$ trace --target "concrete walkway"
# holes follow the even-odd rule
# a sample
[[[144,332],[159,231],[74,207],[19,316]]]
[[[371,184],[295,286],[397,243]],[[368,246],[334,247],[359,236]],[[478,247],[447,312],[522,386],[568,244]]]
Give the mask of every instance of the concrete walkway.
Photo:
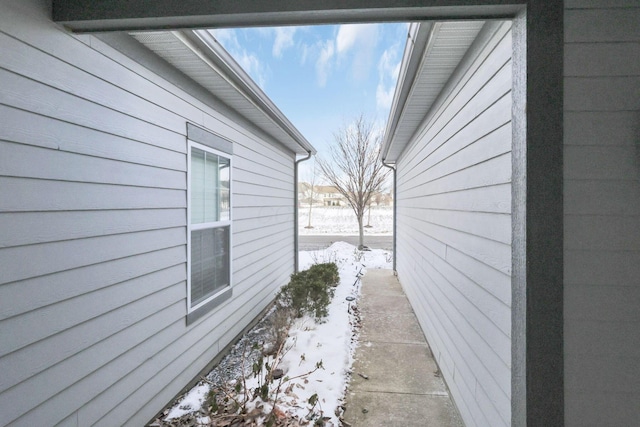
[[[359,427],[396,426],[400,427],[417,426],[458,427],[463,425],[439,373],[416,317],[397,279],[391,270],[371,270],[363,277],[362,294],[359,306],[362,317],[362,327],[359,346],[356,351],[352,377],[347,393],[344,417],[346,426]]]

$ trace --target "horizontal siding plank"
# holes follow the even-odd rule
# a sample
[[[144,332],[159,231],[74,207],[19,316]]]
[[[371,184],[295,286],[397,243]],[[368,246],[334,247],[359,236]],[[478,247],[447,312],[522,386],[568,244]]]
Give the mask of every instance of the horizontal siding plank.
[[[637,137],[636,131],[637,113],[632,111],[624,112],[572,112],[564,111],[564,146],[588,145],[599,146],[635,146],[635,142]]]
[[[565,285],[581,285],[579,284],[605,286],[636,286],[640,275],[640,252],[603,250],[581,250],[565,249],[564,254]]]
[[[236,273],[234,277],[238,284],[244,285],[252,282],[259,283],[268,283],[263,281],[264,272],[272,270],[279,273],[276,289],[289,282],[289,278],[293,271],[293,251],[291,248],[287,249],[285,244],[281,244],[275,253],[270,256],[265,256],[261,259],[253,263],[249,264],[244,268]]]
[[[627,146],[564,146],[564,179],[587,180],[630,180],[638,182],[640,178],[640,169],[637,156],[637,147]]]
[[[464,169],[458,172],[412,188],[404,181],[404,177],[400,176],[398,180],[399,187],[398,192],[398,200],[402,197],[414,197],[423,194],[439,194],[463,190],[508,183],[511,183],[511,156],[509,152],[498,157],[486,161],[470,168]],[[399,200],[398,204],[403,203]]]
[[[120,81],[115,73],[107,79],[97,78],[85,70],[74,67],[38,49],[33,49],[28,45],[4,34],[0,33],[0,48],[3,52],[2,68],[30,79],[104,107],[153,124],[157,126],[178,133],[184,132],[184,118],[169,110],[172,104],[168,103],[164,109],[134,94],[143,93],[138,89],[133,93],[126,91],[111,83],[111,81]],[[105,62],[105,58],[101,58],[101,63]],[[124,69],[119,74],[124,75]],[[97,68],[95,64],[92,68]]]
[[[640,393],[594,393],[590,390],[585,392],[585,389],[575,390],[565,390],[564,404],[565,418],[578,426],[586,426],[591,425],[595,426],[612,425],[619,426],[640,425],[640,411],[637,411],[637,403],[640,398]],[[626,410],[619,410],[622,408],[629,408]]]
[[[89,72],[99,79],[109,82],[129,92],[136,93],[144,93],[146,98],[158,105],[171,105],[175,114],[181,114],[193,121],[202,122],[202,115],[200,109],[180,97],[184,93],[124,55],[108,47],[94,36],[88,35],[76,35],[63,31],[47,16],[38,11],[26,11],[32,5],[25,5],[22,10],[5,9],[0,20],[0,27],[4,33],[29,45],[36,50],[41,50],[55,57],[60,61]],[[25,11],[29,16],[29,25],[25,25]],[[90,45],[91,49],[86,48]]]
[[[607,216],[596,216],[564,215],[564,244],[565,250],[617,251],[640,251],[640,215],[623,217]]]
[[[172,285],[186,280],[184,265],[180,264],[92,292],[84,294],[2,321],[0,334],[3,344],[1,355],[9,353],[25,346],[41,340],[94,318],[98,318],[103,314]]]
[[[483,145],[485,139],[498,139],[498,147],[492,148],[491,142],[484,148],[494,151],[502,149],[502,152],[510,151],[511,147],[510,121],[511,115],[506,107],[510,107],[511,100],[508,96],[504,96],[477,117],[468,123],[461,123],[462,128],[446,141],[442,141],[438,138],[423,141],[427,148],[415,153],[421,160],[415,159],[409,163],[403,175],[404,179],[410,179],[428,169],[467,148],[476,144]]]
[[[292,188],[292,178],[287,175],[287,179],[280,179],[272,174],[260,174],[251,169],[240,169],[234,163],[234,182],[241,180],[248,183],[263,183],[266,187],[281,188],[285,189]]]
[[[564,215],[584,215],[637,216],[640,211],[640,187],[637,180],[577,180],[564,178]]]
[[[233,199],[233,206],[242,208],[247,207],[281,207],[292,206],[293,202],[292,198],[287,196],[283,197],[274,197],[252,194],[237,194],[234,190]]]
[[[565,364],[567,371],[565,387],[569,390],[597,390],[603,394],[614,393],[618,395],[632,394],[632,395],[640,396],[640,382],[637,376],[629,373],[637,371],[638,358],[620,353],[615,355],[583,357],[579,355],[567,355]],[[611,369],[602,369],[603,366],[611,366]],[[586,370],[591,375],[583,375]],[[633,333],[630,327],[628,332]]]
[[[5,120],[0,121],[0,140],[13,142],[90,156],[152,166],[181,171],[186,171],[186,156],[182,153],[157,147],[151,144],[144,143],[120,137],[26,111],[0,105],[0,114]],[[29,123],[29,126],[15,126],[16,123]]]
[[[568,313],[569,319],[574,320],[590,320],[602,322],[631,323],[640,324],[640,290],[640,286],[635,286],[630,284],[627,286],[609,286],[575,285],[565,287],[564,296],[566,303],[570,306],[577,307],[581,307],[581,311]]]
[[[565,9],[564,20],[564,37],[565,43],[586,42],[591,42],[600,43],[607,42],[640,41],[640,27],[637,22],[640,22],[640,7],[633,8],[599,9]]]
[[[445,210],[434,210],[426,208],[415,208],[403,207],[403,215],[436,225],[464,232],[488,239],[511,245],[511,216],[504,214],[494,214],[474,212],[451,211]]]
[[[565,111],[635,111],[640,110],[640,77],[567,77],[564,81],[564,105]]]
[[[637,325],[632,322],[605,322],[590,319],[582,320],[567,318],[565,322],[566,336],[564,348],[567,355],[587,357],[594,356],[610,356],[614,357],[623,354],[636,358],[640,358],[640,334],[636,333],[637,329]]]
[[[457,380],[451,382],[453,386],[448,387],[455,401],[462,403],[461,415],[466,408],[471,414],[468,425],[486,425],[490,424],[482,412],[475,399],[467,398],[474,395],[477,382],[476,371],[469,368],[469,360],[461,357],[457,350],[455,336],[449,335],[443,327],[444,319],[440,318],[435,314],[437,309],[431,307],[428,301],[433,301],[429,297],[427,291],[418,292],[417,288],[407,287],[405,291],[412,305],[438,364],[443,375]],[[411,283],[415,276],[412,274],[400,277],[402,283]],[[423,283],[422,279],[419,283]]]
[[[74,383],[69,383],[65,378],[64,373],[57,370],[51,374],[63,384],[57,383],[55,388],[60,388],[60,390],[31,411],[21,416],[18,420],[18,424],[31,425],[39,419],[48,417],[48,421],[56,422],[65,418],[92,398],[103,393],[105,385],[122,377],[124,373],[131,370],[148,359],[148,355],[179,334],[179,330],[184,328],[179,320],[163,330],[152,335],[153,339],[141,340],[137,337],[128,336],[131,349],[120,356],[110,361],[101,367],[94,365],[89,359],[84,365],[85,369],[92,370],[91,374]],[[48,392],[46,387],[33,398],[41,398],[41,394]],[[107,355],[113,355],[115,351],[111,350]],[[72,368],[66,366],[67,371]],[[35,377],[33,381],[39,379]]]
[[[416,257],[427,257],[438,256],[445,259],[448,250],[449,250],[448,246],[440,240],[435,238],[418,227],[415,220],[411,219],[399,214],[397,227],[398,233],[398,241],[406,239],[411,239],[415,238],[420,240],[422,246],[423,246],[429,250],[419,254],[415,254]],[[406,257],[413,258],[410,252],[406,251]]]
[[[425,125],[417,132],[417,136],[402,155],[410,168],[412,158],[422,158],[416,153],[423,150],[423,145],[415,142],[419,140],[431,140],[441,133],[445,128],[456,130],[456,126],[450,124],[466,106],[469,112],[463,116],[474,116],[491,105],[493,99],[487,94],[495,90],[491,88],[483,89],[494,74],[510,67],[505,65],[509,63],[511,52],[511,36],[509,31],[494,49],[490,61],[485,57],[480,63],[476,62],[470,66],[467,73],[454,89],[453,87],[445,98],[439,99],[425,117]],[[471,99],[480,100],[486,107],[472,105]],[[471,109],[477,107],[475,115]],[[483,92],[483,96],[478,96],[479,92]],[[491,87],[496,85],[495,79]]]
[[[259,227],[253,230],[249,230],[241,232],[234,232],[233,239],[233,243],[234,247],[243,245],[247,243],[256,242],[263,239],[269,240],[275,236],[285,235],[289,234],[293,238],[294,231],[293,228],[293,218],[288,219],[279,223],[275,223],[268,226]]]
[[[162,189],[102,184],[94,184],[19,178],[0,177],[0,212],[57,211],[140,209],[175,208],[186,208],[186,190]]]
[[[266,225],[278,222],[278,217],[282,215],[293,216],[293,203],[283,206],[244,207],[239,207],[234,204],[233,216],[234,224],[245,223],[253,223],[257,222],[266,224]]]
[[[410,172],[403,176],[403,180],[411,180],[416,184],[423,184],[465,169],[499,156],[511,152],[511,125],[508,123],[502,125],[496,129],[492,129],[489,134],[475,134],[476,136],[483,135],[481,138],[475,141],[466,141],[461,144],[467,144],[446,157],[442,157],[448,154],[439,155],[437,152],[430,156]],[[446,145],[457,145],[455,141],[450,140]],[[510,101],[506,104],[510,105]]]
[[[507,306],[453,268],[443,259],[437,256],[424,257],[420,268],[421,274],[425,274],[429,285],[437,287],[439,292],[438,301],[442,302],[444,298],[457,314],[460,322],[465,322],[483,342],[475,354],[482,358],[481,354],[485,355],[484,363],[492,365],[496,363],[496,357],[508,367],[511,363],[510,344],[511,327],[510,310]],[[426,251],[417,239],[408,239],[407,248],[422,254]],[[503,382],[504,391],[508,393],[510,387]]]
[[[640,42],[636,43],[619,43],[573,44],[565,46],[564,65],[564,77],[601,77],[624,76],[636,76],[640,75],[640,61],[628,60],[631,58],[640,58]]]
[[[182,171],[177,171],[105,159],[51,149],[47,149],[26,145],[10,143],[2,143],[0,150],[0,176],[23,177],[53,180],[71,181],[87,183],[99,183],[174,189],[184,189],[186,184],[186,173]]]
[[[59,242],[0,249],[0,270],[4,272],[0,283],[16,281],[75,268],[162,249],[186,244],[186,231],[184,227],[138,232]],[[30,259],[41,260],[36,263],[24,263]]]
[[[448,247],[445,258],[446,262],[469,278],[480,286],[485,290],[508,306],[511,307],[511,276],[488,265],[454,248]]]
[[[134,278],[146,275],[165,268],[179,264],[183,264],[186,272],[186,245],[150,252],[66,271],[10,283],[0,286],[0,301],[12,301],[11,305],[4,307],[0,316],[0,320],[33,310],[86,293],[95,291]],[[29,299],[23,296],[30,295]]]
[[[499,359],[495,365],[486,366],[479,357],[482,347],[487,345],[477,337],[461,314],[456,311],[443,296],[437,286],[433,286],[429,274],[420,265],[414,274],[425,278],[421,281],[426,284],[419,288],[424,292],[413,293],[415,298],[430,301],[422,311],[429,313],[434,329],[441,330],[450,342],[447,347],[452,349],[455,353],[453,357],[456,368],[463,371],[463,378],[475,379],[474,393],[481,392],[489,395],[488,400],[496,407],[495,411],[502,415],[480,425],[496,425],[501,420],[500,424],[509,425],[508,417],[510,405],[508,395],[505,391],[510,389],[510,371]],[[417,277],[412,277],[408,282],[417,284]],[[488,408],[479,407],[482,414]],[[473,400],[467,396],[467,401]],[[496,408],[502,408],[501,412]],[[476,389],[481,386],[481,390]]]
[[[157,146],[179,152],[186,152],[185,135],[167,130],[124,114],[103,107],[93,103],[7,71],[0,69],[0,78],[3,82],[0,92],[0,104],[6,105],[86,127],[122,137],[153,144]]]
[[[275,170],[292,170],[293,166],[293,157],[284,154],[274,150],[272,146],[265,142],[256,138],[249,138],[245,136],[243,139],[234,139],[235,144],[234,149],[234,155],[249,160],[266,165]]]
[[[225,330],[226,334],[233,333],[232,337],[238,334],[246,323],[253,319],[270,301],[274,286],[265,286],[254,293],[235,295],[234,300],[212,315],[216,322],[216,328],[208,329],[206,323],[200,323],[187,333],[200,337],[197,342],[202,344],[188,345],[189,337],[182,336],[170,343],[171,347],[183,349],[179,355],[162,349],[156,350],[156,366],[140,365],[100,395],[100,401],[94,400],[83,407],[79,415],[83,423],[89,425],[111,425],[117,420],[117,425],[131,424],[127,420],[136,413],[141,403],[170,380],[169,376],[175,376],[177,372],[191,371],[190,375],[182,375],[188,381],[198,372],[189,361],[201,360],[200,366],[209,362],[217,352],[217,348],[223,348],[226,344],[224,336],[212,347],[212,342]],[[265,273],[265,282],[271,282],[274,276]],[[232,316],[232,313],[244,313],[241,318]],[[107,407],[99,401],[112,402]],[[112,405],[115,410],[107,411]],[[165,367],[161,363],[169,363]],[[104,377],[110,377],[105,372]]]
[[[293,205],[294,190],[293,185],[288,185],[287,188],[276,188],[263,185],[257,182],[247,183],[248,182],[239,181],[234,179],[233,186],[233,190],[234,194],[252,195],[261,196],[281,198],[289,198]]]
[[[234,279],[240,282],[243,276],[241,275],[244,269],[249,266],[262,264],[263,260],[269,260],[266,262],[273,262],[276,258],[293,251],[293,238],[272,239],[268,242],[262,242],[254,247],[250,245],[244,245],[238,250],[234,250],[233,268],[234,274]],[[293,258],[290,263],[293,265]]]
[[[478,120],[475,128],[471,128],[474,132],[464,133],[472,141],[480,136],[488,133],[509,121],[511,117],[505,114],[505,110],[499,105],[487,112],[487,116],[480,119],[481,114],[490,109],[496,102],[504,98],[502,102],[510,105],[511,75],[511,69],[508,65],[498,71],[495,77],[482,87],[476,95],[460,110],[455,112],[452,118],[441,128],[433,128],[419,136],[413,144],[419,144],[420,148],[406,153],[406,166],[407,174],[411,175],[411,171],[415,166],[415,162],[419,159],[426,158],[475,120]],[[447,110],[454,107],[447,106]]]
[[[100,396],[103,401],[119,403],[112,410],[107,412],[105,406],[97,401],[91,402],[80,411],[79,418],[85,424],[98,426],[111,426],[116,419],[118,425],[139,425],[147,421],[158,410],[147,410],[147,414],[139,414],[140,403],[159,390],[167,383],[167,379],[162,377],[153,366],[142,365],[130,373],[122,380],[107,390]],[[209,362],[220,348],[224,348],[225,338],[220,338],[216,345],[212,345],[212,336],[220,336],[221,331],[234,332],[232,337],[240,333],[244,326],[262,311],[268,302],[266,296],[272,294],[267,288],[254,295],[255,299],[248,299],[240,301],[241,305],[228,306],[235,312],[244,314],[236,319],[229,315],[225,316],[219,312],[219,327],[212,333],[206,334],[202,331],[197,332],[203,338],[188,346],[185,339],[176,340],[172,345],[185,351],[172,359],[170,353],[166,351],[159,351],[156,363],[160,364],[169,363],[160,367],[160,372],[169,375],[186,370],[191,375],[183,375],[187,379],[191,379],[198,371],[185,361],[194,360],[201,366]]]
[[[500,185],[489,186],[447,193],[410,197],[403,197],[403,206],[410,208],[423,208],[438,209],[448,211],[458,211],[477,212],[510,214],[511,210],[511,186],[508,184],[498,184]]]
[[[103,336],[102,340],[89,342],[82,350],[70,354],[69,348],[65,345],[61,346],[63,351],[53,351],[53,359],[49,353],[35,353],[37,349],[50,348],[55,345],[60,345],[55,336],[17,351],[0,359],[0,365],[7,369],[7,375],[2,378],[0,390],[7,390],[16,385],[21,384],[21,388],[28,387],[29,383],[22,383],[30,379],[30,383],[36,382],[54,384],[61,390],[88,375],[98,367],[109,362],[115,356],[112,351],[115,349],[124,354],[131,346],[135,346],[137,342],[118,330],[111,335]],[[153,312],[147,317],[138,319],[135,323],[131,325],[128,334],[140,337],[149,337],[156,333],[159,329],[163,328],[162,324],[168,318],[179,317],[183,315],[185,307],[181,299],[169,303],[169,309],[175,313],[173,317],[161,312],[166,308],[166,304],[156,307],[157,312]],[[169,295],[168,291],[163,291],[160,295]],[[98,318],[90,322],[99,322]],[[71,332],[65,332],[61,335],[66,335]],[[17,398],[20,392],[15,392]],[[54,382],[52,376],[57,378]],[[78,345],[83,346],[81,341]]]
[[[447,247],[451,247],[506,274],[510,274],[511,270],[510,245],[501,243],[456,230],[443,227],[423,221],[421,218],[412,217],[402,214],[412,220],[412,227],[429,236],[443,243]]]
[[[75,355],[84,356],[83,351],[91,346],[144,319],[174,305],[182,305],[185,297],[185,288],[181,286],[171,286],[155,294],[126,306],[121,307],[89,322],[78,325],[49,339],[28,347],[24,350],[36,348],[48,356],[47,361],[57,358],[63,353],[69,357]],[[9,410],[0,413],[0,423],[5,425],[21,416],[19,424],[28,425],[37,425],[42,418],[53,423],[63,419],[80,406],[83,399],[89,399],[89,394],[72,398],[67,394],[60,393],[52,395],[49,387],[29,387],[27,383],[22,383],[26,388],[21,392],[16,386],[1,394],[0,398],[12,403]],[[98,394],[105,385],[93,380],[89,377],[88,381],[94,389],[93,393]],[[140,335],[136,336],[125,334],[130,347],[140,343]],[[113,348],[102,348],[107,358],[114,357]],[[162,313],[150,327],[157,327],[161,317],[166,319],[166,313]],[[24,399],[24,390],[30,390],[30,399]],[[89,369],[97,367],[89,359]],[[38,377],[33,377],[30,381],[35,381]],[[29,360],[23,359],[23,363]]]
[[[243,171],[247,171],[255,173],[259,175],[266,175],[274,177],[276,179],[283,181],[292,180],[293,173],[291,168],[276,164],[271,164],[263,159],[250,159],[244,158],[236,154],[234,154],[233,164],[234,170]]]
[[[96,211],[46,212],[0,213],[0,248],[41,243],[78,239],[108,235],[177,227],[181,226],[186,227],[186,213],[184,209],[147,209],[145,210]]]
[[[274,234],[268,238],[263,239],[257,242],[249,242],[238,245],[234,245],[234,261],[239,262],[243,261],[243,258],[248,259],[249,262],[254,262],[256,258],[256,253],[260,250],[268,249],[269,247],[274,248],[278,247],[277,245],[283,242],[286,242],[293,245],[293,232],[290,235]],[[234,262],[234,268],[236,268],[236,264]]]

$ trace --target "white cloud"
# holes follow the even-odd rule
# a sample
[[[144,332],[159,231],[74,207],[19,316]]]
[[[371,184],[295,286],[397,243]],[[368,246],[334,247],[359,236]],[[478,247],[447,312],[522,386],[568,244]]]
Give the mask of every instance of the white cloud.
[[[295,27],[278,27],[274,28],[275,34],[275,38],[273,47],[272,52],[274,57],[281,58],[284,51],[289,48],[294,46],[293,36],[295,35],[297,28]]]
[[[378,108],[387,110],[391,107],[400,67],[399,50],[399,45],[396,44],[385,50],[380,58],[378,65],[378,69],[379,79],[376,91],[376,101]]]
[[[327,40],[324,42],[319,42],[320,51],[316,65],[316,71],[317,75],[318,83],[321,87],[325,85],[329,75],[331,71],[332,63],[333,58],[335,53],[335,48],[333,40]]]
[[[233,55],[237,61],[241,66],[264,91],[266,83],[267,78],[266,73],[266,68],[254,54],[249,53],[243,49],[239,55]]]
[[[336,37],[336,44],[338,53],[343,53],[349,50],[355,43],[358,36],[360,32],[361,25],[353,24],[346,24],[339,27],[338,33]]]
[[[340,62],[350,62],[352,77],[357,81],[362,81],[366,79],[372,66],[376,47],[379,37],[379,24],[346,24],[340,26],[336,38],[336,47]]]
[[[264,91],[267,80],[267,73],[268,67],[261,63],[257,55],[244,49],[240,44],[238,40],[238,30],[230,29],[215,29],[209,31],[224,48]]]

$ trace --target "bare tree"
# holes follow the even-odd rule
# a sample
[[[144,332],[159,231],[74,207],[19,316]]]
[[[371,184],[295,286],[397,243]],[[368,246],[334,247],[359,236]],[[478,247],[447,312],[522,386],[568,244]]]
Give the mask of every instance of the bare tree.
[[[388,175],[389,170],[384,168],[378,157],[381,146],[381,135],[376,130],[373,123],[360,114],[353,122],[334,133],[335,144],[331,146],[329,158],[318,157],[317,161],[323,175],[346,199],[356,215],[359,228],[359,249],[364,248],[364,234],[363,217],[366,209],[374,192],[380,191]]]
[[[312,209],[314,201],[316,181],[317,169],[317,164],[314,157],[312,168],[310,174],[309,199],[308,197],[309,203],[309,210],[308,223],[305,228],[311,229],[313,227],[311,223]]]

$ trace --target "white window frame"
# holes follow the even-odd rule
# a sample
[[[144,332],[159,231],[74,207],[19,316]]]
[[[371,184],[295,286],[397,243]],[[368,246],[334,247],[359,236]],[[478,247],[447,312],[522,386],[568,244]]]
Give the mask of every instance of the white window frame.
[[[232,155],[188,139],[188,148],[187,157],[188,161],[187,170],[187,313],[189,314],[201,309],[217,299],[224,297],[220,302],[221,303],[226,300],[232,287],[233,278],[232,259],[233,261],[232,248],[233,228],[232,224],[233,212],[232,190],[233,162]],[[229,219],[227,220],[194,224],[191,223],[191,196],[192,148],[194,148],[229,159]],[[192,231],[214,228],[229,226],[229,284],[195,305],[191,306],[191,237]],[[211,309],[215,308],[219,304],[213,304]],[[204,309],[205,313],[210,310]]]

